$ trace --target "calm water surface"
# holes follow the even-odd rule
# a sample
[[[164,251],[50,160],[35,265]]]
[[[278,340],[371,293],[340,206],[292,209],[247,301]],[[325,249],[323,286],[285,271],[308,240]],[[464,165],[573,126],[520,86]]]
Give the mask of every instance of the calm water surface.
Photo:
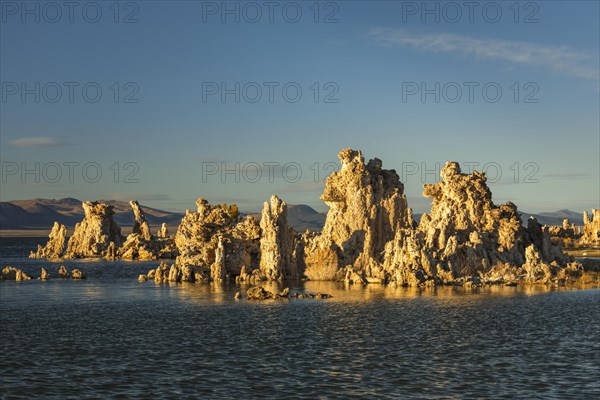
[[[595,399],[600,395],[600,289],[570,290],[542,287],[510,288],[498,287],[470,291],[460,288],[398,289],[370,286],[366,288],[346,287],[342,284],[311,282],[288,283],[292,290],[332,292],[334,299],[254,302],[234,301],[235,285],[137,283],[138,274],[156,266],[157,262],[133,263],[100,261],[70,262],[62,263],[88,273],[87,281],[60,280],[0,283],[0,397],[5,398],[245,398],[518,398]],[[55,275],[60,264],[20,257],[37,241],[1,239],[1,266],[14,265],[38,276],[41,265]]]

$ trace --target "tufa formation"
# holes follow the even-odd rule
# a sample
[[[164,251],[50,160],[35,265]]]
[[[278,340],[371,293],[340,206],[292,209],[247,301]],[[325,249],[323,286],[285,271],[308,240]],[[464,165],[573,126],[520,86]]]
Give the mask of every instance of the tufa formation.
[[[76,227],[65,252],[66,228],[57,223],[53,228],[47,245],[30,256],[44,258],[115,257],[134,260],[174,259],[172,266],[164,263],[140,277],[140,282],[153,279],[155,283],[197,282],[224,282],[234,278],[240,284],[289,279],[336,280],[357,284],[376,283],[404,286],[463,285],[534,283],[564,283],[577,280],[583,273],[583,266],[562,252],[561,242],[554,237],[572,235],[575,229],[566,221],[560,229],[541,226],[533,217],[524,225],[516,205],[510,202],[499,205],[494,204],[484,173],[463,174],[457,162],[448,162],[441,171],[441,181],[424,186],[423,195],[432,200],[431,210],[422,216],[419,222],[414,221],[398,173],[385,169],[378,158],[366,162],[360,151],[345,149],[339,153],[341,168],[329,176],[321,199],[330,207],[322,232],[297,233],[287,224],[287,204],[276,195],[264,203],[260,223],[251,216],[241,217],[235,206],[212,205],[202,198],[196,202],[197,211],[187,210],[174,236],[170,236],[164,223],[154,237],[137,200],[130,202],[134,217],[133,231],[124,241],[113,219],[111,206],[94,202],[84,203],[85,217]],[[592,218],[585,216],[584,234],[579,242],[591,245],[600,245],[600,212],[594,209]],[[265,296],[257,290],[247,294],[248,298]]]

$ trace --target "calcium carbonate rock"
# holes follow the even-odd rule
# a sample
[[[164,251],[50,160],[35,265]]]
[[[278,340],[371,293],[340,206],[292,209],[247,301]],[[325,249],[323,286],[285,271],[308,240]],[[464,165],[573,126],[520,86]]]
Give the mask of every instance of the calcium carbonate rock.
[[[591,219],[587,211],[588,210],[584,211],[584,220],[583,235],[579,240],[578,244],[583,247],[596,246],[600,246],[600,209],[592,209],[592,214]]]
[[[303,250],[304,274],[311,280],[324,281],[335,280],[341,270],[339,258],[338,247],[332,240],[309,233],[303,236]]]
[[[161,262],[158,267],[154,270],[154,282],[156,283],[160,283],[167,282],[168,280],[168,269],[169,267],[167,263]]]
[[[168,280],[169,282],[174,283],[178,282],[180,279],[180,272],[178,268],[174,265],[172,265],[169,271]]]
[[[33,278],[20,269],[10,266],[8,266],[3,268],[0,274],[2,280],[13,280],[17,281],[30,280]]]
[[[118,251],[118,258],[126,260],[154,260],[158,258],[155,243],[151,240],[147,240],[137,233],[133,233],[128,235],[126,240]]]
[[[269,202],[264,203],[260,224],[261,230],[260,249],[261,253],[260,258],[260,269],[267,280],[279,280],[283,278],[292,279],[299,277],[297,266],[293,256],[295,246],[293,229],[287,225],[287,204],[273,194]]]
[[[38,248],[37,252],[31,252],[29,258],[42,258],[57,259],[61,257],[64,250],[67,238],[67,230],[66,226],[59,223],[55,222],[51,231],[49,235],[49,239],[47,243],[44,247],[38,244]]]
[[[158,238],[168,238],[169,236],[169,232],[166,223],[162,223],[161,228],[158,230],[157,235]]]
[[[72,279],[77,280],[86,279],[86,275],[81,271],[78,269],[73,269],[71,273],[71,275]]]
[[[442,182],[425,186],[423,195],[433,199],[431,211],[423,215],[417,229],[417,235],[423,238],[424,250],[447,267],[452,266],[452,273],[457,276],[473,275],[491,265],[501,262],[507,262],[513,265],[521,265],[525,262],[524,249],[528,242],[516,206],[510,202],[498,207],[493,204],[491,193],[486,183],[485,174],[476,171],[469,175],[461,173],[459,163],[449,162],[441,171]]]
[[[419,224],[413,223],[411,210],[407,205],[397,173],[381,169],[381,161],[374,159],[365,165],[361,153],[348,149],[340,153],[341,169],[328,177],[322,198],[330,208],[323,231],[319,234],[305,233],[298,242],[301,246],[295,252],[302,255],[302,270],[309,279],[343,280],[349,283],[388,283],[407,286],[429,286],[437,284],[465,284],[477,286],[487,282],[501,282],[510,283],[520,279],[533,282],[554,282],[560,278],[560,269],[573,261],[552,240],[547,227],[540,226],[533,218],[524,229],[516,206],[510,202],[498,206],[494,204],[484,173],[463,174],[458,163],[449,161],[441,171],[441,181],[424,187],[424,196],[433,199],[430,212],[422,216]]]
[[[130,203],[134,216],[134,225],[131,233],[118,251],[118,256],[120,259],[133,260],[153,260],[161,258],[175,258],[177,254],[174,238],[168,237],[168,232],[165,224],[156,238],[151,235],[144,213],[137,201],[133,200]]]
[[[33,278],[27,274],[23,271],[19,269],[16,270],[15,279],[17,281],[30,280]]]
[[[121,231],[113,219],[114,211],[111,205],[95,202],[85,202],[82,204],[85,214],[83,221],[77,224],[73,235],[69,240],[65,258],[106,257],[109,253],[109,248],[112,242],[114,247],[119,247],[122,241]]]
[[[289,298],[289,288],[285,288],[285,289],[278,293],[274,293],[267,290],[260,286],[255,286],[247,290],[247,300],[265,300],[270,299],[281,300]]]
[[[385,272],[383,266],[383,255],[386,244],[395,238],[397,230],[411,228],[413,224],[411,213],[407,206],[403,185],[395,171],[382,169],[382,161],[376,158],[366,164],[360,151],[345,149],[338,154],[341,164],[340,170],[331,174],[326,181],[326,187],[321,199],[330,207],[322,233],[313,238],[308,239],[309,243],[304,249],[304,259],[307,273],[316,276],[315,266],[321,254],[326,256],[327,262],[322,268],[332,269],[333,251],[338,260],[338,269],[350,265],[355,271],[360,271],[365,278],[385,279]],[[320,275],[331,276],[335,274],[328,273]]]
[[[58,271],[58,275],[62,278],[69,278],[70,275],[66,267],[63,265],[62,267],[61,265]]]
[[[145,219],[145,215],[142,209],[139,204],[135,199],[129,202],[132,209],[134,216],[134,225],[132,229],[132,234],[138,234],[143,240],[150,241],[152,238],[148,224]]]
[[[50,279],[50,275],[45,268],[41,268],[41,272],[40,277],[41,280],[45,280]]]
[[[575,225],[570,222],[569,219],[564,219],[561,226],[548,226],[547,230],[548,230],[552,243],[560,244],[562,248],[569,247],[575,247],[578,237]]]
[[[175,263],[180,267],[187,265],[193,267],[196,272],[223,279],[227,275],[239,275],[243,266],[250,272],[259,268],[260,252],[260,227],[256,220],[251,216],[244,218],[239,217],[237,210],[234,206],[210,205],[205,199],[200,199],[196,202],[198,207],[196,212],[187,211],[178,229],[175,240],[179,254]],[[217,250],[219,246],[223,247],[224,276],[220,264],[216,275],[210,271],[217,258]]]
[[[226,277],[225,256],[225,251],[222,239],[219,239],[217,248],[215,254],[215,261],[211,267],[211,279],[214,281],[219,283],[224,281]]]
[[[441,171],[441,181],[424,187],[424,196],[432,198],[431,212],[423,215],[415,231],[399,230],[396,237],[386,248],[384,261],[386,275],[392,283],[408,286],[465,282],[464,278],[469,278],[470,285],[478,285],[470,277],[482,278],[485,282],[512,280],[522,276],[529,282],[547,282],[556,278],[556,266],[565,265],[571,259],[562,253],[562,249],[552,243],[547,229],[539,225],[535,219],[530,219],[527,230],[523,227],[517,208],[512,202],[497,206],[493,203],[491,193],[486,183],[485,174],[476,171],[471,174],[463,174],[457,162],[449,162]]]

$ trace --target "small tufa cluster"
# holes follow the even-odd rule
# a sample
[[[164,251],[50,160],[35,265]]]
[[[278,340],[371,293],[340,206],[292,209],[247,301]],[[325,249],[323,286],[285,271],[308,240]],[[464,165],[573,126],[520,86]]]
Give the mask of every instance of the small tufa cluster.
[[[96,202],[86,202],[82,204],[85,214],[84,219],[76,225],[73,234],[67,242],[67,228],[56,221],[51,231],[47,243],[44,247],[38,246],[38,251],[30,253],[30,258],[66,259],[87,258],[96,258],[138,260],[153,260],[161,258],[174,258],[178,252],[173,238],[168,237],[168,231],[164,223],[156,238],[151,235],[143,210],[137,201],[130,202],[134,216],[134,226],[131,234],[124,239],[119,228],[113,218],[114,213],[112,205]]]
[[[45,268],[41,268],[41,274],[36,278],[29,275],[22,270],[18,268],[10,266],[6,266],[0,272],[0,280],[28,281],[34,279],[45,281],[49,280],[52,276]],[[56,273],[61,279],[67,279],[70,277],[74,280],[79,280],[86,279],[86,275],[78,269],[73,269],[70,274],[65,266],[61,266]]]

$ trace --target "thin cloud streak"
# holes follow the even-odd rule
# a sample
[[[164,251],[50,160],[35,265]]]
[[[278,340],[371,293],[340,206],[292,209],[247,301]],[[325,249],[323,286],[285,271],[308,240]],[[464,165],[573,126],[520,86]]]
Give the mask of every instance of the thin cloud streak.
[[[8,141],[8,144],[13,146],[20,147],[49,147],[56,146],[67,145],[67,143],[62,142],[55,138],[51,137],[24,137],[22,138],[16,139]]]
[[[528,42],[519,42],[494,39],[480,39],[462,35],[442,33],[418,34],[387,28],[374,28],[368,34],[382,45],[412,47],[418,49],[435,53],[458,53],[483,59],[496,60],[502,60],[517,64],[545,67],[557,72],[589,80],[600,81],[600,70],[598,66],[598,58],[592,54],[565,46],[554,46],[544,45]]]

